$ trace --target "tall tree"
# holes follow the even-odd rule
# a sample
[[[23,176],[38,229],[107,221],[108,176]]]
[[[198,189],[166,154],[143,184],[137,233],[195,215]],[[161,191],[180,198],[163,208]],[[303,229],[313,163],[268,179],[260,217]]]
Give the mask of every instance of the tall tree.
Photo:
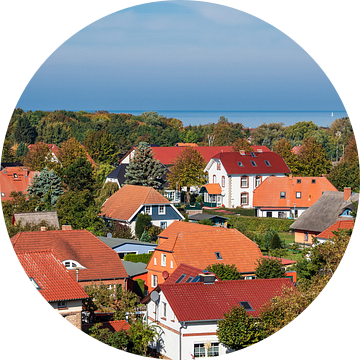
[[[150,215],[148,214],[139,214],[138,213],[137,218],[135,225],[135,233],[138,239],[140,239],[144,231],[150,229],[150,228],[152,225],[152,219]]]
[[[281,262],[276,259],[267,258],[263,258],[258,260],[257,266],[255,272],[256,278],[261,279],[285,278],[285,271],[282,267],[282,266]]]
[[[37,210],[50,211],[55,210],[56,204],[58,199],[64,192],[61,185],[61,180],[54,171],[44,168],[40,173],[35,175],[30,185],[27,190],[30,197],[38,197],[40,201],[39,205]]]
[[[166,170],[164,166],[157,160],[153,159],[153,153],[148,143],[141,142],[138,146],[132,159],[126,170],[125,175],[126,179],[125,183],[133,185],[150,186],[156,189],[160,188],[164,182],[163,176],[164,176]]]
[[[275,143],[273,151],[275,152],[283,158],[290,169],[291,173],[296,177],[299,173],[299,165],[297,157],[292,151],[292,147],[290,141],[289,141],[285,139],[281,139]]]
[[[236,139],[232,146],[233,147],[233,151],[238,152],[241,150],[246,150],[244,151],[249,152],[253,151],[250,144],[247,140],[246,138],[240,138]]]
[[[59,159],[61,164],[63,168],[66,168],[75,162],[78,158],[82,157],[83,158],[87,158],[87,156],[86,152],[84,148],[79,141],[78,141],[73,137],[64,142],[59,149]]]
[[[49,148],[46,144],[42,143],[35,143],[31,148],[26,154],[23,162],[26,167],[30,170],[36,171],[40,171],[46,167],[51,168],[55,164],[52,164],[50,160],[51,158],[51,152]]]
[[[298,155],[299,167],[300,176],[320,176],[328,173],[332,166],[330,161],[326,157],[326,153],[324,147],[317,143],[314,138],[304,139],[303,145],[300,150]]]
[[[239,272],[234,264],[230,265],[231,264],[216,263],[206,267],[206,271],[207,270],[217,275],[217,277],[221,280],[237,280],[241,279],[241,273]]]
[[[26,115],[26,113],[24,113],[20,116],[19,116],[17,121],[15,125],[14,133],[14,137],[15,139],[18,143],[22,142],[27,144],[31,144],[35,142],[37,135],[36,128],[31,125],[29,120]]]
[[[207,176],[204,171],[206,164],[206,162],[202,155],[193,147],[185,147],[183,151],[176,157],[174,164],[170,170],[170,172],[167,177],[169,184],[172,189],[186,187],[187,191],[187,203],[190,203],[190,187],[193,186],[199,187],[205,184],[207,180]]]

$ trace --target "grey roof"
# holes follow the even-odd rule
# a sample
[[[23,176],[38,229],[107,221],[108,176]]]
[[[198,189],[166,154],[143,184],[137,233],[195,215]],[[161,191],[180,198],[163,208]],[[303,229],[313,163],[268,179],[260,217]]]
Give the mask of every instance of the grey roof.
[[[336,222],[345,209],[356,210],[352,202],[358,203],[359,199],[359,193],[354,194],[346,201],[344,201],[344,192],[325,191],[323,195],[310,207],[304,212],[300,216],[290,227],[296,230],[319,232],[323,231]]]
[[[121,164],[106,177],[110,179],[117,179],[120,186],[123,186],[125,182],[126,178],[125,177],[125,172],[128,165],[129,164]]]
[[[131,244],[153,246],[157,246],[157,244],[155,244],[147,242],[143,242],[138,240],[126,239],[118,238],[98,237],[99,239],[111,248],[113,249],[121,245],[126,244]]]
[[[126,271],[130,277],[131,277],[145,273],[149,272],[148,271],[146,268],[147,264],[141,262],[135,263],[130,261],[126,261],[122,260],[122,264],[124,265]]]
[[[59,227],[59,223],[57,213],[56,211],[37,211],[39,212],[17,213],[13,213],[14,217],[15,223],[21,222],[22,226],[23,226],[27,223],[31,225],[36,225],[44,221],[50,226],[54,227],[58,229]]]
[[[228,218],[223,217],[218,215],[213,215],[201,213],[197,213],[199,214],[195,214],[188,217],[189,220],[201,221],[202,220],[209,219],[211,220],[216,218],[219,219],[227,220]]]

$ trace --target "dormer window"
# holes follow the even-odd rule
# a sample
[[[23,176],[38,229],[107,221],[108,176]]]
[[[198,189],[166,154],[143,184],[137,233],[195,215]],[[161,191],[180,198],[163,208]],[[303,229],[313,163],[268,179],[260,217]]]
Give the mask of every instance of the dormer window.
[[[285,199],[286,197],[286,192],[280,192],[280,199]]]
[[[78,268],[82,268],[84,267],[77,262],[78,261],[70,260],[66,260],[62,262],[67,269],[71,270],[72,269]]]
[[[345,209],[341,215],[342,216],[352,217],[351,212],[353,212],[349,209]]]

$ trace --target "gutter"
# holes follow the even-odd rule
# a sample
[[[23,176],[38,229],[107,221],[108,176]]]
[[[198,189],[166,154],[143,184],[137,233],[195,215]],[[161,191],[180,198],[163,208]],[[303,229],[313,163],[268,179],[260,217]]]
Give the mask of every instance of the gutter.
[[[179,337],[179,360],[183,359],[182,358],[182,333],[181,331],[184,327],[185,329],[185,322],[180,322]]]

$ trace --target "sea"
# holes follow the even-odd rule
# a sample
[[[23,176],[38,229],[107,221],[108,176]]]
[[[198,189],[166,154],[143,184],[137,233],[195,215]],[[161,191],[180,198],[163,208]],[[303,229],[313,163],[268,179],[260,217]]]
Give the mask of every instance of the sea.
[[[222,111],[215,111],[197,110],[199,111],[177,110],[107,110],[111,113],[128,113],[134,115],[139,115],[145,112],[152,111],[156,111],[158,114],[168,118],[176,118],[182,121],[182,122],[185,127],[191,125],[204,125],[217,122],[222,115],[230,122],[235,123],[241,123],[244,127],[251,128],[255,128],[265,123],[282,123],[286,126],[292,125],[298,122],[307,121],[312,121],[317,125],[323,127],[331,126],[333,121],[348,116],[346,111],[230,111],[226,110]]]

